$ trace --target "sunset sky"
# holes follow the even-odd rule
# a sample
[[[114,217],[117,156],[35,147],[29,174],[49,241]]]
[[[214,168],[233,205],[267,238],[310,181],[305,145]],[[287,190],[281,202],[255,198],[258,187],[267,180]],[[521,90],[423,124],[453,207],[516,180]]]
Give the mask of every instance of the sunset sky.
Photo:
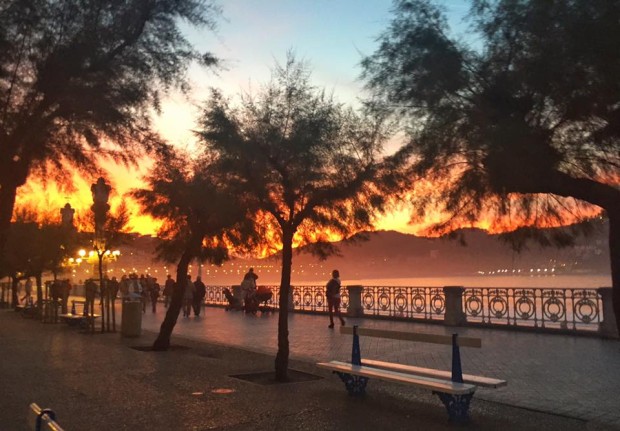
[[[192,90],[188,97],[174,92],[164,101],[162,114],[154,118],[155,126],[165,138],[179,147],[192,150],[194,146],[193,130],[200,105],[206,98],[209,88],[216,87],[232,98],[242,92],[256,91],[269,79],[271,69],[276,61],[284,61],[288,50],[293,50],[298,57],[310,63],[314,84],[333,93],[337,100],[355,106],[364,95],[363,84],[359,79],[361,71],[359,64],[363,56],[371,54],[376,46],[375,38],[389,25],[392,0],[265,0],[258,2],[251,0],[221,0],[222,14],[217,32],[187,30],[188,38],[202,51],[210,51],[223,60],[223,69],[215,72],[193,67],[189,74]],[[75,177],[76,192],[60,192],[52,183],[44,187],[37,183],[31,182],[19,190],[18,205],[33,205],[43,210],[58,214],[58,210],[68,202],[79,211],[87,210],[92,203],[90,185],[98,178],[94,174],[92,178]],[[107,179],[113,188],[111,203],[113,207],[120,202],[124,193],[141,185],[139,177],[150,169],[149,162],[139,169],[127,169],[110,165]],[[418,225],[409,225],[409,210],[405,208],[383,218],[377,225],[377,229],[391,229],[409,233],[419,233],[431,221],[436,221],[437,215],[429,214],[429,220]],[[467,33],[463,18],[467,14],[469,2],[461,0],[443,0],[453,32],[459,37]],[[133,230],[145,234],[155,234],[158,224],[146,217],[136,215],[136,206],[130,206],[135,213],[130,225]],[[489,227],[484,221],[477,226]]]

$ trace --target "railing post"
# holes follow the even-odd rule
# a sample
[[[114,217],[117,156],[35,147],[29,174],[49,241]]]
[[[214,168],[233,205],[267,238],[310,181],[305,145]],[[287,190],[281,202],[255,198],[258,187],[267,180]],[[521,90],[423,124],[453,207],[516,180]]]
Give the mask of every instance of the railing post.
[[[604,338],[619,338],[619,336],[616,324],[616,319],[613,308],[612,297],[612,287],[602,287],[597,289],[598,294],[601,296],[602,302],[602,310],[603,320],[600,322],[598,330],[599,334]]]
[[[288,310],[292,312],[293,311],[295,311],[294,306],[294,297],[293,295],[294,291],[294,287],[292,284],[289,288],[288,297]]]
[[[458,326],[463,325],[466,321],[466,317],[463,311],[463,303],[462,296],[465,289],[461,286],[445,286],[443,290],[445,298],[445,307],[444,324],[448,326]]]
[[[362,317],[364,314],[364,308],[363,310],[361,295],[362,297],[363,286],[359,285],[354,285],[346,287],[349,295],[349,303],[347,311],[347,315],[350,317]]]

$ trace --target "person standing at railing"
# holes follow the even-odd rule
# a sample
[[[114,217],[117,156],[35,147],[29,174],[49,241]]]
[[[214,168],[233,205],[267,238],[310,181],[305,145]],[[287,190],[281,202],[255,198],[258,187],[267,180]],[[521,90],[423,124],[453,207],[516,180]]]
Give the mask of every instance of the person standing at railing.
[[[195,286],[194,293],[193,302],[192,307],[193,305],[194,316],[199,317],[206,294],[206,286],[202,281],[200,276],[197,276],[196,280],[194,283],[194,288]]]
[[[334,320],[333,322],[334,313],[340,320],[341,326],[345,326],[345,321],[341,315],[340,308],[341,299],[340,296],[340,290],[341,286],[340,275],[338,270],[332,270],[332,279],[327,282],[326,289],[326,293],[330,323],[328,327],[330,328],[334,328]]]

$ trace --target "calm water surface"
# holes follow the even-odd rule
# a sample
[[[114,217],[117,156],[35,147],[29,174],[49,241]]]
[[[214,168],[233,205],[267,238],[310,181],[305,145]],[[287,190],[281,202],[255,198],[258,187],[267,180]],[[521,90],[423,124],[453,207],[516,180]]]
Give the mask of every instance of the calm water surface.
[[[611,286],[611,276],[606,274],[593,274],[589,275],[564,275],[542,276],[472,276],[438,277],[404,278],[382,279],[362,279],[358,280],[342,279],[343,285],[352,285],[357,284],[371,286],[406,286],[433,287],[452,286],[475,287],[518,287],[561,288],[594,288]]]

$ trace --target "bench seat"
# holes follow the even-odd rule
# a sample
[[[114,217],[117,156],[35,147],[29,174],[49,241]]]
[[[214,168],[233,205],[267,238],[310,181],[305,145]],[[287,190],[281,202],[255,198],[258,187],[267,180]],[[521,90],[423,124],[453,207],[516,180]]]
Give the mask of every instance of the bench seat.
[[[452,375],[451,371],[447,371],[400,364],[368,359],[362,359],[362,365],[394,371],[401,373],[415,374],[416,375],[439,379],[445,379],[450,380]],[[502,387],[507,385],[507,381],[498,379],[468,374],[462,374],[463,382],[466,383],[482,387],[497,388]]]
[[[82,314],[74,314],[68,313],[66,314],[62,314],[58,316],[61,318],[71,320],[79,320],[89,318],[97,318],[101,316],[98,314],[90,314],[86,316]]]
[[[363,365],[360,366],[349,363],[337,361],[331,361],[329,362],[317,363],[318,367],[331,370],[337,372],[384,380],[394,382],[407,384],[438,392],[447,393],[454,395],[462,395],[474,393],[476,386],[472,384],[453,382],[448,379],[442,379],[423,376],[418,376],[401,372],[386,370]]]

